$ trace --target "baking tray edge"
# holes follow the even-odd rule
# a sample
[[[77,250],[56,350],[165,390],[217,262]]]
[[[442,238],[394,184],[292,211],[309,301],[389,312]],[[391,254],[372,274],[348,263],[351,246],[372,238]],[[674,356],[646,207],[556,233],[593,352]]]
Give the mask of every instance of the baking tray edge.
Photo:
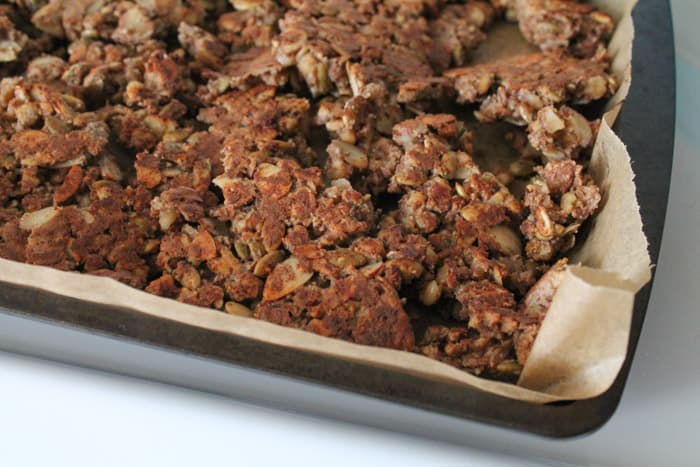
[[[622,395],[641,330],[653,281],[637,294],[627,359],[613,386],[602,395],[592,399],[562,404],[536,405],[513,400],[422,378],[355,363],[275,346],[142,315],[126,309],[100,304],[92,304],[30,288],[4,284],[0,288],[0,312],[35,318],[128,339],[172,350],[297,378],[424,409],[551,437],[568,437],[590,432],[602,426],[614,413]],[[637,192],[652,260],[657,261],[662,237],[671,174],[675,123],[675,64],[670,6],[667,0],[640,0],[634,12],[636,35],[634,43],[633,85],[615,129],[628,147],[636,174]],[[125,361],[110,368],[129,374],[130,362]],[[342,413],[332,413],[337,418],[345,418]],[[47,356],[62,361],[61,355]]]

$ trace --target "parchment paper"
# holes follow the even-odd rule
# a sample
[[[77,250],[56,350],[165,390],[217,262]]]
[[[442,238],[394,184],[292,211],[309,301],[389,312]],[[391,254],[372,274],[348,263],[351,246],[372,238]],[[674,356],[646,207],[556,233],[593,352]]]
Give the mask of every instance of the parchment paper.
[[[545,320],[517,385],[482,379],[442,363],[417,354],[358,345],[268,323],[184,304],[134,289],[111,279],[62,271],[0,259],[0,281],[32,287],[88,301],[127,307],[141,313],[207,329],[225,332],[287,347],[295,348],[440,380],[512,398],[536,403],[591,398],[603,393],[611,386],[623,363],[626,354],[635,293],[650,280],[650,261],[635,192],[631,162],[625,146],[610,128],[618,113],[630,87],[633,26],[630,14],[636,0],[598,0],[593,3],[614,16],[618,25],[609,50],[614,55],[613,70],[621,84],[618,92],[608,103],[591,161],[591,172],[604,192],[602,208],[595,218],[589,235],[572,260]]]

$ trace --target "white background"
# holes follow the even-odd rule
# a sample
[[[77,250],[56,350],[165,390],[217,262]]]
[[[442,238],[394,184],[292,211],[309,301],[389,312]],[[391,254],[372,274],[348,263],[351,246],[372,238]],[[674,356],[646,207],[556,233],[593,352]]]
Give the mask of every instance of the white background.
[[[552,441],[476,424],[445,419],[466,441],[462,446],[265,408],[201,392],[0,352],[0,466],[94,466],[303,465],[403,465],[547,465],[700,466],[700,222],[700,35],[699,31],[700,3],[695,0],[672,0],[676,32],[678,84],[678,121],[675,160],[668,217],[656,281],[638,351],[621,405],[610,422],[593,435],[566,441]]]

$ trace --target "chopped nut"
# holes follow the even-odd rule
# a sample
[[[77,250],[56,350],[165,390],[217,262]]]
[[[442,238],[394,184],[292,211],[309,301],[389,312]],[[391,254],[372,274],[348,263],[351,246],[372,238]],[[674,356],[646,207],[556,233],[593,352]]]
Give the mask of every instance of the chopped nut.
[[[148,16],[146,10],[137,5],[127,10],[119,19],[117,27],[111,37],[117,42],[128,44],[136,44],[144,42],[152,36],[155,28],[154,24]]]
[[[568,192],[561,196],[560,205],[563,212],[568,214],[572,213],[575,207],[577,200],[577,198],[575,194],[571,192]]]
[[[424,286],[420,293],[420,299],[423,304],[427,306],[434,305],[439,300],[441,293],[441,289],[437,282],[434,279]]]
[[[54,207],[47,207],[36,211],[24,213],[21,218],[19,224],[22,229],[27,230],[32,230],[48,222],[58,214],[59,210]]]
[[[224,306],[224,310],[229,314],[248,318],[253,316],[253,312],[247,307],[238,303],[234,302],[226,302]]]
[[[158,221],[162,231],[167,231],[176,221],[178,217],[178,212],[174,209],[162,209],[159,213]]]

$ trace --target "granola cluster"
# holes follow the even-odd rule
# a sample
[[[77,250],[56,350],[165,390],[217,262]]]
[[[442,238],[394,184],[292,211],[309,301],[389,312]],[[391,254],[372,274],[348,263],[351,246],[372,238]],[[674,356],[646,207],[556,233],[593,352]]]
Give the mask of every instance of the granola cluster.
[[[544,50],[563,49],[568,49],[573,55],[581,57],[591,57],[598,53],[605,53],[605,46],[614,29],[614,23],[612,17],[588,4],[567,0],[512,0],[513,8],[522,34],[528,41]]]
[[[605,48],[614,24],[607,14],[572,0],[360,0],[36,0],[17,0],[0,8],[0,257],[108,277],[164,297],[359,343],[416,352],[483,376],[515,379],[527,358],[581,229],[598,208],[602,195],[585,168],[599,123],[587,120],[588,105],[610,96],[616,90]],[[490,26],[501,19],[518,22],[524,38],[542,51],[471,66],[471,53],[487,39]],[[504,126],[509,130],[494,143],[518,155],[507,166],[489,164],[491,151],[480,146],[480,138]]]
[[[524,54],[523,55],[471,67],[451,69],[444,75],[453,80],[458,102],[464,104],[479,103],[479,109],[475,115],[480,121],[487,122],[505,120],[517,125],[528,124],[536,118],[536,113],[545,107],[567,104],[585,105],[609,96],[617,87],[615,79],[607,73],[608,62],[598,59],[578,59],[561,52]]]

